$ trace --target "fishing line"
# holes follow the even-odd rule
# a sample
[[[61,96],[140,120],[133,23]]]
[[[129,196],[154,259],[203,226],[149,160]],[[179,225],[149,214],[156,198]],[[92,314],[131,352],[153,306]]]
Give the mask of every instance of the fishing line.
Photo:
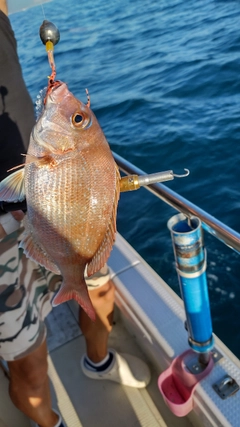
[[[41,4],[43,15],[45,21],[46,19],[46,17],[44,9],[43,4]]]

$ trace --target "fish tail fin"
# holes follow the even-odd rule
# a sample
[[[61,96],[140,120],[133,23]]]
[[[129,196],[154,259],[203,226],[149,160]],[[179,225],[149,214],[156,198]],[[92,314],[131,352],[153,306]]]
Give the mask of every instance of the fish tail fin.
[[[73,287],[69,287],[69,285],[66,285],[64,281],[63,281],[60,289],[57,293],[52,301],[52,303],[53,307],[58,305],[64,302],[68,301],[72,299],[76,300],[78,304],[82,307],[91,320],[95,321],[96,317],[96,314],[89,296],[86,284],[83,285],[85,286],[81,286]]]

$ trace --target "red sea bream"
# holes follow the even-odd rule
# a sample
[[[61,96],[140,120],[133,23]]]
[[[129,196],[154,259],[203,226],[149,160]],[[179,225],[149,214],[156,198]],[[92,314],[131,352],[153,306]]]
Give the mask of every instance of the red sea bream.
[[[22,200],[26,195],[27,205],[27,213],[25,219],[25,232],[21,245],[26,255],[48,269],[62,275],[63,279],[61,287],[54,299],[53,304],[55,305],[73,298],[78,302],[93,320],[95,315],[88,293],[84,277],[86,265],[88,276],[96,272],[107,262],[115,238],[116,228],[116,213],[119,196],[119,186],[120,176],[107,141],[95,116],[89,107],[78,100],[68,89],[65,83],[55,82],[53,88],[48,91],[43,110],[32,131],[25,167],[6,178],[0,185],[0,199],[8,201]]]

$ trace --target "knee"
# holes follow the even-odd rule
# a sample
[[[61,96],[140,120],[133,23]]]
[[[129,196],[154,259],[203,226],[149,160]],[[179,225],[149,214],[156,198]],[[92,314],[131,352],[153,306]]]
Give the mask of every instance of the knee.
[[[44,389],[45,389],[46,381],[48,381],[48,377],[47,370],[46,366],[39,366],[38,368],[32,369],[29,368],[29,372],[23,372],[17,375],[11,375],[9,385],[9,394],[12,401],[17,408],[21,409],[24,402],[28,401],[29,399],[34,397],[41,396]]]
[[[27,374],[22,377],[22,381],[24,381],[26,385],[33,389],[41,388],[45,383],[48,376],[48,369],[47,360],[42,362],[38,365],[33,367]]]
[[[22,388],[34,390],[41,389],[46,382],[48,375],[48,369],[47,358],[46,360],[42,360],[37,363],[27,363],[23,364],[16,368],[10,369],[10,387],[13,392],[18,392],[18,390]]]
[[[98,310],[102,308],[103,307],[110,306],[114,306],[114,295],[115,289],[113,283],[110,281],[98,289],[89,292],[90,297],[93,305],[96,310]]]

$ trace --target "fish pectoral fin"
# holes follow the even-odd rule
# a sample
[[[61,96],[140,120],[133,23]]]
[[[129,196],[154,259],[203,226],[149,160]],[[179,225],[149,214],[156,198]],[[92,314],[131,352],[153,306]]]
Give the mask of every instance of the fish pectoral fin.
[[[58,163],[52,154],[47,153],[47,154],[44,155],[40,157],[35,156],[28,154],[26,156],[27,160],[27,164],[34,164],[38,167],[53,167],[57,166]]]
[[[54,156],[48,153],[40,157],[35,156],[30,154],[26,154],[27,164],[34,164],[38,166],[39,167],[53,167],[57,165],[58,163],[54,157]],[[61,154],[63,153],[59,151],[60,155]]]
[[[52,302],[52,305],[55,306],[72,299],[76,300],[78,304],[82,307],[91,320],[95,321],[96,317],[95,311],[89,296],[86,284],[84,280],[84,284],[79,283],[75,286],[71,283],[70,287],[63,281],[60,289],[55,296]]]
[[[23,238],[20,243],[19,247],[22,248],[25,255],[32,260],[36,262],[40,265],[56,274],[61,274],[60,270],[58,268],[49,256],[40,245],[35,242],[31,234],[28,230],[29,230],[28,221],[26,217],[24,219],[24,224],[25,230],[23,234]]]
[[[37,163],[39,167],[48,167],[52,168],[58,165],[58,164],[57,160],[51,155],[49,154],[38,158]]]
[[[0,182],[0,199],[1,201],[10,202],[14,202],[23,201],[25,198],[24,177],[25,170],[23,169],[16,171]]]

